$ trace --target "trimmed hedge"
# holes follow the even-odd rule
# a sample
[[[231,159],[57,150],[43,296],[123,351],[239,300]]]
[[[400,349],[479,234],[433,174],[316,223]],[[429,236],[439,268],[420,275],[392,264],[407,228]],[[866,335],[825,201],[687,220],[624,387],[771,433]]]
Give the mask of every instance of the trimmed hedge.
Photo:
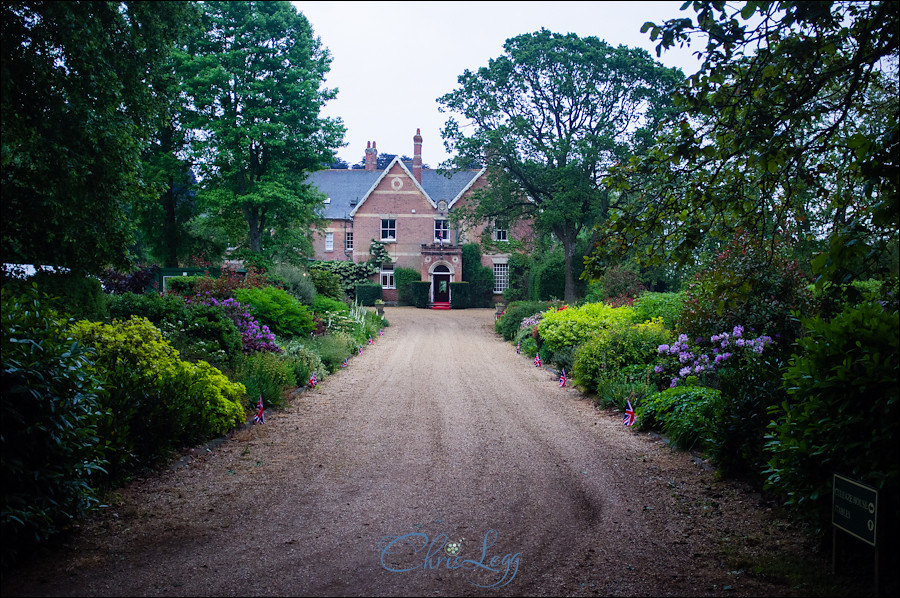
[[[426,281],[420,281],[411,283],[413,293],[414,305],[418,308],[427,308],[431,283]]]
[[[466,282],[451,282],[450,285],[451,307],[454,309],[467,309],[470,305],[470,283]]]
[[[367,306],[375,306],[375,301],[382,298],[383,294],[381,285],[372,283],[360,283],[355,285],[355,294],[356,300],[360,305]]]

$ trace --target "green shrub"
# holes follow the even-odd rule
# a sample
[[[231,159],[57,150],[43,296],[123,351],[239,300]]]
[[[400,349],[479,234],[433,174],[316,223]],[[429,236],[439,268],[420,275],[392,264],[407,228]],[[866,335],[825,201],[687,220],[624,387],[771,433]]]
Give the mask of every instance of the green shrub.
[[[103,387],[91,368],[90,353],[69,335],[66,325],[33,288],[20,297],[13,296],[4,288],[2,292],[2,409],[0,443],[0,470],[2,474],[2,565],[4,570],[24,552],[45,541],[80,517],[97,503],[92,479],[105,466],[104,444],[97,435],[98,422],[104,417],[101,406]]]
[[[284,389],[298,385],[296,374],[297,365],[293,357],[267,351],[259,351],[245,356],[237,368],[236,376],[246,388],[248,402],[244,406],[251,408],[256,405],[261,397],[265,408],[277,408],[282,405]]]
[[[637,422],[641,429],[657,429],[668,435],[673,446],[686,450],[695,449],[703,450],[710,447],[714,431],[714,418],[721,400],[721,394],[719,390],[696,386],[684,386],[667,389],[652,395],[635,407]]]
[[[412,283],[421,281],[421,275],[419,271],[410,268],[396,267],[394,273],[396,286],[398,293],[398,302],[402,305],[415,305],[415,300]]]
[[[235,290],[234,297],[241,303],[252,307],[254,316],[262,323],[266,324],[274,334],[286,337],[309,334],[315,327],[312,317],[304,305],[284,290],[273,287],[263,287],[261,288],[244,288]]]
[[[615,379],[619,371],[628,366],[648,366],[656,360],[659,346],[668,343],[672,338],[671,332],[664,326],[661,317],[648,322],[632,325],[625,323],[602,330],[586,342],[580,345],[576,351],[572,373],[577,384],[588,392],[597,392],[598,385],[605,381]]]
[[[81,321],[71,325],[72,336],[95,350],[96,356],[92,370],[102,378],[105,391],[102,407],[111,416],[99,426],[99,434],[109,447],[109,473],[113,481],[134,470],[145,467],[167,456],[174,446],[203,439],[224,432],[219,420],[231,418],[229,426],[239,425],[242,408],[224,407],[218,401],[200,400],[200,396],[207,397],[218,388],[221,392],[221,400],[235,403],[235,397],[244,396],[244,386],[227,382],[218,370],[202,362],[196,365],[181,360],[178,353],[162,336],[161,332],[144,318],[133,317],[126,321],[106,324]],[[191,418],[210,423],[199,428]],[[202,389],[203,393],[193,392],[192,388]]]
[[[355,294],[356,300],[360,305],[369,306],[373,306],[376,300],[381,299],[383,290],[380,284],[365,282],[367,283],[357,283],[355,286]]]
[[[769,335],[780,348],[789,348],[800,332],[800,322],[792,316],[792,312],[811,313],[812,297],[808,289],[808,279],[801,271],[797,262],[789,258],[789,249],[785,246],[744,234],[716,256],[715,268],[697,274],[685,293],[683,310],[679,322],[679,330],[687,334],[689,338],[706,337],[740,325],[757,335]]]
[[[410,287],[412,287],[415,307],[420,308],[425,308],[428,306],[431,283],[426,281],[412,282]]]
[[[202,276],[174,276],[166,279],[166,291],[177,295],[188,296],[195,295],[197,292],[196,288],[200,283],[203,278]]]
[[[128,292],[120,295],[112,295],[108,297],[109,320],[124,320],[133,315],[146,318],[157,326],[164,321],[179,322],[187,318],[187,305],[182,297],[173,293],[161,294],[155,293],[139,294]]]
[[[684,296],[683,292],[671,293],[645,292],[633,303],[635,322],[644,322],[656,318],[661,318],[668,329],[673,330],[677,328],[679,318],[684,302]]]
[[[462,256],[462,281],[470,283],[469,300],[469,306],[477,308],[490,307],[493,294],[494,280],[493,269],[481,265],[481,251],[479,245],[475,243],[468,243],[461,246]]]
[[[290,264],[282,263],[274,266],[269,273],[272,276],[277,278],[281,284],[282,288],[294,297],[301,303],[305,305],[312,305],[316,296],[316,287],[309,272],[302,268]]]
[[[614,308],[602,303],[593,303],[574,308],[568,308],[564,306],[555,312],[549,312],[544,315],[539,325],[539,335],[549,350],[557,352],[566,346],[577,347],[600,331],[620,325],[632,323],[634,318],[633,309],[629,307]]]
[[[314,299],[312,306],[313,312],[320,315],[324,315],[330,313],[348,313],[350,308],[345,302],[319,295]]]
[[[315,288],[317,296],[325,296],[337,300],[341,300],[345,295],[341,287],[341,279],[337,274],[329,270],[322,268],[311,268],[309,273]]]
[[[338,333],[304,340],[304,344],[318,355],[324,366],[325,370],[316,372],[320,379],[338,370],[345,359],[351,356],[353,349],[358,347],[360,343],[345,333]]]
[[[805,335],[798,341],[798,352],[791,359],[782,377],[789,399],[771,409],[770,440],[766,447],[769,455],[767,487],[779,494],[801,515],[824,526],[829,518],[832,473],[840,473],[882,490],[894,501],[884,519],[897,522],[898,466],[896,449],[898,438],[898,376],[900,369],[898,350],[898,313],[895,300],[887,309],[875,301],[846,309],[831,320],[804,319]]]
[[[596,385],[595,391],[595,399],[601,407],[613,406],[624,412],[628,400],[635,409],[648,398],[657,392],[656,388],[650,379],[649,366],[641,365],[632,365],[610,373],[599,380]]]
[[[466,282],[450,282],[450,289],[451,303],[453,309],[467,309],[470,305],[470,283]]]
[[[55,272],[40,270],[28,278],[4,278],[4,287],[14,294],[26,294],[33,285],[37,284],[39,293],[46,295],[45,302],[56,311],[76,319],[104,320],[107,314],[107,302],[99,280],[70,272]]]
[[[646,290],[641,280],[636,266],[628,264],[622,264],[613,266],[606,270],[600,279],[589,285],[585,299],[590,302],[602,302],[617,306],[629,305]]]
[[[333,288],[333,283],[330,279],[325,283],[319,274],[315,274],[314,282],[316,283],[317,292],[336,299],[342,299],[347,295],[351,300],[355,299],[355,288],[358,283],[370,283],[369,279],[380,271],[381,262],[323,261],[317,261],[310,264],[310,273],[327,272],[337,277],[337,290]],[[328,284],[327,287],[320,288],[320,284]]]
[[[517,301],[509,304],[505,309],[503,314],[495,323],[495,331],[502,336],[504,340],[511,341],[519,332],[522,321],[527,317],[532,316],[545,310],[550,307],[550,303],[546,302],[528,301]]]
[[[292,359],[291,364],[293,365],[295,378],[300,385],[304,384],[314,372],[319,376],[324,376],[327,370],[321,360],[318,354],[311,348],[305,345],[306,339],[294,339],[285,344],[284,349],[284,353]]]
[[[144,317],[159,328],[165,337],[179,352],[182,358],[194,362],[202,360],[229,367],[233,366],[242,349],[241,336],[232,319],[220,305],[208,305],[198,301],[186,302],[181,296],[170,293],[163,295],[155,293],[141,294],[126,293],[109,297],[110,318],[126,320],[131,316]]]
[[[774,351],[761,354],[746,350],[742,355],[736,355],[736,360],[719,372],[720,389],[722,393],[721,409],[716,416],[716,425],[710,455],[720,474],[749,480],[759,487],[764,481],[763,472],[766,468],[765,439],[770,418],[768,414],[770,408],[783,402],[788,397],[782,386],[781,369],[785,363],[781,353]]]

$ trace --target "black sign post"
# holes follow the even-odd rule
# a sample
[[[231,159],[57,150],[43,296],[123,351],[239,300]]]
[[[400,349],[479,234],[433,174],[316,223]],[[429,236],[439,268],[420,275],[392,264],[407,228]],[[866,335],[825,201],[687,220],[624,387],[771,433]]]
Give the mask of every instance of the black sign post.
[[[875,549],[874,556],[874,577],[876,596],[879,588],[879,556],[877,540],[877,521],[878,491],[874,488],[838,474],[834,474],[833,483],[833,502],[832,513],[833,535],[833,571],[836,572],[837,544],[837,530],[839,529],[856,538],[870,545]]]

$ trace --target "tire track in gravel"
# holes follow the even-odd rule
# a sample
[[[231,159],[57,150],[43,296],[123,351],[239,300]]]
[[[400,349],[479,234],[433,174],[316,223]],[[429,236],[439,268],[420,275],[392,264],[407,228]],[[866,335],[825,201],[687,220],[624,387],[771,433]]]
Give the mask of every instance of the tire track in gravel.
[[[601,417],[576,390],[558,387],[551,373],[533,366],[493,333],[493,310],[439,312],[389,307],[386,334],[317,388],[303,393],[285,410],[267,415],[267,425],[251,427],[186,465],[138,481],[123,492],[123,503],[88,524],[58,557],[21,573],[16,583],[4,584],[4,594],[107,595],[630,595],[666,592],[696,594],[696,586],[621,573],[624,567],[650,561],[669,561],[674,580],[691,559],[670,553],[671,542],[685,529],[666,517],[672,502],[654,481],[634,475],[655,449],[609,417]],[[414,534],[415,545],[384,553],[386,538]],[[462,542],[458,561],[440,541]],[[466,561],[469,567],[448,568]]]

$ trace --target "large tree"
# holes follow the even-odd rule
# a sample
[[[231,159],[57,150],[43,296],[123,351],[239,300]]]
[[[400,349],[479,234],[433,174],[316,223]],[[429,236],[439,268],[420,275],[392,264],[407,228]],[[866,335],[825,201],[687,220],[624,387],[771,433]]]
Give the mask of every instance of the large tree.
[[[4,2],[2,8],[2,196],[2,261],[46,264],[99,273],[108,266],[128,266],[128,249],[133,241],[132,223],[126,216],[133,205],[153,196],[154,190],[142,173],[141,153],[155,126],[163,99],[155,87],[159,64],[166,60],[173,42],[191,9],[189,4],[177,2],[43,2],[19,1]]]
[[[643,129],[653,126],[666,107],[668,95],[683,77],[678,70],[663,67],[642,50],[620,46],[616,48],[595,37],[580,38],[574,34],[562,35],[543,30],[509,39],[504,46],[504,54],[475,72],[467,70],[458,78],[459,88],[438,99],[443,109],[460,114],[463,122],[450,118],[442,132],[448,150],[455,153],[455,164],[466,168],[474,162],[487,162],[491,190],[481,193],[473,218],[502,221],[503,225],[522,217],[531,218],[540,232],[551,233],[562,243],[565,259],[565,299],[574,300],[575,284],[572,267],[578,235],[609,214],[610,196],[599,182],[610,166],[631,154],[633,146],[645,139]]]
[[[844,282],[856,276],[890,275],[892,266],[882,258],[891,245],[896,252],[898,216],[898,115],[897,92],[898,14],[896,2],[747,2],[737,8],[721,2],[686,2],[696,13],[696,21],[685,17],[643,26],[659,44],[658,51],[702,38],[706,45],[697,51],[705,63],[676,98],[684,116],[668,125],[651,152],[618,169],[611,178],[621,194],[640,198],[639,209],[620,214],[600,230],[602,240],[593,258],[594,269],[604,266],[610,253],[621,252],[636,238],[650,239],[647,261],[692,260],[698,247],[742,230],[773,241],[787,237],[793,244],[818,243],[822,251],[812,264],[822,280]]]
[[[239,213],[245,223],[248,248],[256,253],[263,249],[266,237],[299,229],[308,230],[321,199],[304,181],[307,173],[334,161],[334,151],[341,146],[345,129],[339,120],[320,117],[320,108],[337,93],[323,86],[331,59],[305,17],[287,2],[207,2],[203,4],[205,35],[186,49],[190,59],[184,62],[185,86],[194,113],[189,126],[197,132],[193,140],[195,162],[199,170],[202,189],[200,196],[211,215],[229,217]]]

